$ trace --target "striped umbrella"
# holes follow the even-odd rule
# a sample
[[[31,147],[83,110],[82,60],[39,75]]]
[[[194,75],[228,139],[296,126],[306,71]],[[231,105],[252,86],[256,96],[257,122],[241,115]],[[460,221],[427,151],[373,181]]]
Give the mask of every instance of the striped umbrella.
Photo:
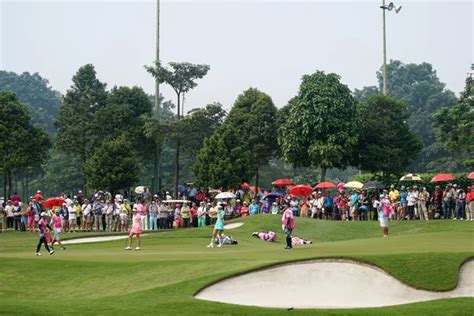
[[[400,181],[422,181],[422,179],[418,174],[414,173],[409,173],[411,174],[407,174],[400,178]]]

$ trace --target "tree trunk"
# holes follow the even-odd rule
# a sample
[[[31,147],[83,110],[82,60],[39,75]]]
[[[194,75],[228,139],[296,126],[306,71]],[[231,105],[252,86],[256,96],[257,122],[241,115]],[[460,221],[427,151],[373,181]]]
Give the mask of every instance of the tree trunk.
[[[325,167],[321,167],[321,177],[320,181],[323,182],[324,182],[326,178],[326,174],[327,168]]]
[[[255,181],[256,193],[260,192],[259,191],[259,170],[257,167],[256,172],[256,179]]]
[[[25,195],[28,200],[29,200],[29,195],[30,197],[29,190],[29,172],[27,169],[26,173],[25,178],[26,189],[25,187],[26,190]]]
[[[180,142],[179,135],[177,135],[176,145],[175,162],[175,169],[174,190],[174,195],[176,199],[178,198],[178,194],[179,176],[180,171],[179,168],[180,145]],[[181,102],[180,97],[180,93],[177,93],[177,116],[178,122],[181,118],[180,112]]]
[[[7,192],[6,199],[9,199],[11,195],[12,181],[11,175],[11,171],[9,169],[7,172],[7,183],[8,187]]]
[[[3,192],[5,203],[8,199],[7,194],[7,171],[4,171],[4,180],[3,178],[4,182],[3,186],[4,192]]]

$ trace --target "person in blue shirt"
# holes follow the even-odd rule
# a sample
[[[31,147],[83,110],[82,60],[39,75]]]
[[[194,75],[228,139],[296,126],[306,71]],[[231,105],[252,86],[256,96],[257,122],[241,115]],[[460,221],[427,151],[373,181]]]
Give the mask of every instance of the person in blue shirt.
[[[358,204],[359,196],[357,192],[355,191],[353,191],[351,195],[349,200],[350,210],[350,216],[352,219],[353,220],[357,220],[358,218]]]
[[[249,215],[255,215],[259,214],[260,210],[260,208],[258,204],[257,203],[256,199],[253,199],[253,200],[249,207]]]
[[[400,191],[399,210],[398,220],[402,220],[405,218],[407,205],[408,201],[407,199],[408,197],[408,192],[405,187],[406,186],[402,186]]]
[[[327,220],[328,219],[332,217],[332,219],[335,219],[335,214],[333,214],[333,199],[331,196],[329,191],[327,191],[324,200],[323,208],[324,210],[324,214]]]

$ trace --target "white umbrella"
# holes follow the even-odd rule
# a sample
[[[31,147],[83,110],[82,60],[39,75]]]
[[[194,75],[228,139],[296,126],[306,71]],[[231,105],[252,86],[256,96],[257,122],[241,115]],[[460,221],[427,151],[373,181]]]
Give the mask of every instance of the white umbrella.
[[[183,204],[186,203],[190,203],[190,201],[186,200],[164,200],[161,202],[166,203],[179,203]]]
[[[236,198],[236,195],[231,192],[224,192],[217,194],[215,198],[218,199],[229,199]]]
[[[139,194],[143,194],[145,191],[145,186],[137,186],[134,191],[135,191],[135,193]]]

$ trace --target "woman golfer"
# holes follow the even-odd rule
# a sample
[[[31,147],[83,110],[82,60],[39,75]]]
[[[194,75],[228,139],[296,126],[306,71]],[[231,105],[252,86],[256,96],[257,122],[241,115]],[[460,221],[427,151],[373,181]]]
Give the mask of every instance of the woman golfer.
[[[131,244],[133,235],[137,236],[137,246],[134,250],[140,250],[141,243],[141,239],[142,225],[142,220],[137,208],[135,207],[134,206],[132,213],[133,211],[133,224],[129,234],[128,242],[128,246],[124,249],[127,250],[131,250]]]
[[[378,214],[380,225],[382,227],[383,233],[383,237],[387,237],[388,236],[389,226],[389,218],[391,203],[389,199],[385,190],[384,189],[384,194],[380,195],[380,198],[381,208]]]
[[[286,239],[287,246],[284,248],[288,250],[292,248],[292,233],[294,229],[295,226],[294,215],[291,207],[287,205],[287,207],[282,216],[282,229],[284,232]]]
[[[216,211],[211,211],[210,216],[215,215],[211,213],[215,213],[216,216],[217,214],[217,219],[214,228],[210,244],[206,247],[211,248],[215,247],[214,246],[214,242],[217,236],[219,242],[218,247],[222,247],[222,234],[224,230],[224,218],[225,212],[222,207],[223,206],[219,205]]]
[[[46,218],[46,214],[47,213],[43,212],[40,215],[40,219],[38,223],[38,227],[39,241],[38,246],[37,244],[35,255],[37,256],[41,256],[40,249],[42,244],[43,244],[50,255],[54,254],[55,251],[49,248],[48,244],[46,240],[47,228],[51,231],[52,231],[51,227],[50,227]]]

